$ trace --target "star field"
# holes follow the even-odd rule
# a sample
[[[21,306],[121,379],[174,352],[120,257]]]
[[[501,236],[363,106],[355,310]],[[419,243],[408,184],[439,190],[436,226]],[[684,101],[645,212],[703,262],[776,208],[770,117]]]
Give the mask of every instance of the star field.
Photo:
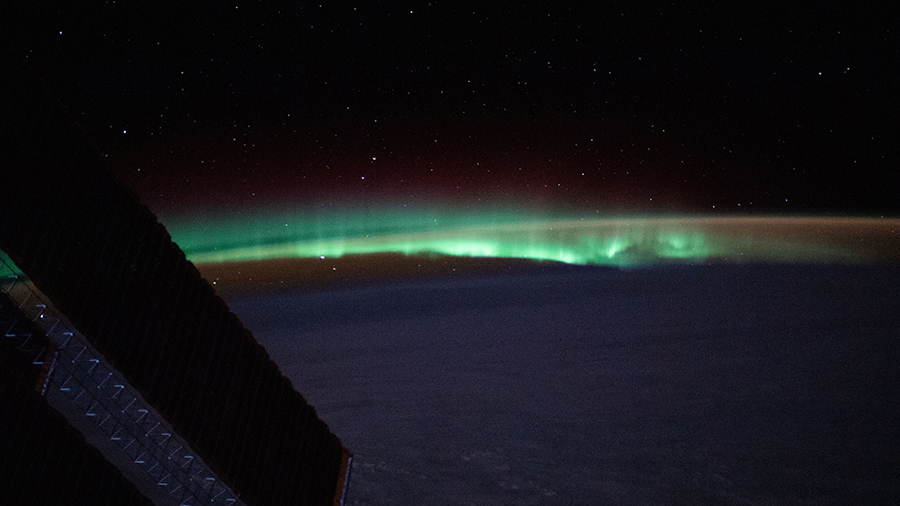
[[[105,155],[111,168],[159,214],[290,205],[337,208],[348,203],[398,206],[449,201],[458,206],[511,206],[608,214],[683,213],[755,213],[896,214],[899,181],[890,159],[893,70],[897,65],[896,32],[880,13],[820,6],[813,11],[767,4],[740,8],[699,2],[650,8],[622,4],[603,7],[557,6],[547,3],[414,2],[404,3],[238,3],[198,6],[106,2],[87,7],[65,5],[9,6],[10,59],[27,62],[71,111]]]

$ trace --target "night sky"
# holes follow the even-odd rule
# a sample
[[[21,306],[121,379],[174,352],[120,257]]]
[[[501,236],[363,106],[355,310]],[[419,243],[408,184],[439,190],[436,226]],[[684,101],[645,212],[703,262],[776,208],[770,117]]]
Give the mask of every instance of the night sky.
[[[658,214],[760,214],[897,215],[900,211],[900,181],[891,148],[896,141],[896,94],[900,77],[900,42],[891,18],[875,8],[833,2],[802,8],[771,1],[748,4],[693,2],[638,8],[630,2],[595,2],[593,7],[546,2],[285,2],[92,2],[12,2],[2,9],[7,57],[27,64],[69,110],[107,159],[110,168],[159,215],[236,212],[275,206],[308,209],[432,206],[627,215]]]

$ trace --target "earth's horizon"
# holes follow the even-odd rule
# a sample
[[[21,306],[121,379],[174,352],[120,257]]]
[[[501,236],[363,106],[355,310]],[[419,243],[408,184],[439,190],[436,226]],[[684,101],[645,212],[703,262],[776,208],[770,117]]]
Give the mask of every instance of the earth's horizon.
[[[604,219],[516,220],[470,224],[457,220],[441,226],[418,223],[382,224],[376,228],[363,219],[353,230],[319,232],[317,237],[283,232],[290,225],[284,216],[269,218],[271,231],[248,238],[240,223],[227,221],[218,223],[175,221],[169,224],[174,238],[205,277],[219,293],[281,289],[298,286],[354,285],[388,280],[492,272],[520,272],[560,264],[631,268],[661,265],[690,265],[752,263],[761,264],[798,264],[887,265],[900,263],[900,219],[853,217],[656,217]]]
[[[900,434],[896,425],[900,326],[900,219],[798,218],[707,219],[579,224],[539,224],[457,229],[486,241],[554,239],[561,249],[594,243],[627,245],[599,263],[497,256],[456,255],[415,247],[405,250],[380,236],[357,238],[337,237],[318,243],[329,249],[347,243],[387,244],[386,250],[369,253],[194,263],[297,388],[356,456],[346,505],[413,504],[893,504],[900,499]],[[405,244],[428,245],[436,232],[404,233]],[[684,243],[670,233],[676,227],[692,239]]]

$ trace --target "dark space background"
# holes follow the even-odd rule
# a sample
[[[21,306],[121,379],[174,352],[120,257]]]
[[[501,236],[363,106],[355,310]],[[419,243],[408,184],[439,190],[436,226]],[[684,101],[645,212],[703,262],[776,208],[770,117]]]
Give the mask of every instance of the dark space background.
[[[109,167],[161,215],[289,205],[293,206],[394,205],[437,201],[458,206],[502,205],[622,214],[670,213],[897,214],[900,183],[894,155],[900,58],[896,23],[879,6],[829,2],[803,7],[776,2],[731,3],[533,2],[29,2],[4,2],[2,44],[10,60],[27,63],[69,110],[108,159]]]

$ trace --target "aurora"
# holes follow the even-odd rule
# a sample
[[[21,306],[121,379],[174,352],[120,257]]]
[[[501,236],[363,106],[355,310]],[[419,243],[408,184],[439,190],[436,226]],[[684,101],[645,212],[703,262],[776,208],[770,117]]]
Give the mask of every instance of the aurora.
[[[172,218],[165,223],[175,242],[184,250],[188,258],[195,264],[292,258],[327,258],[378,253],[528,259],[580,265],[639,266],[667,263],[740,262],[775,262],[852,263],[896,257],[899,219],[812,217],[635,217],[589,218],[558,215],[544,216],[499,212],[481,214],[445,211],[416,213],[354,212],[314,215],[306,213],[276,212],[208,219],[199,216]]]

